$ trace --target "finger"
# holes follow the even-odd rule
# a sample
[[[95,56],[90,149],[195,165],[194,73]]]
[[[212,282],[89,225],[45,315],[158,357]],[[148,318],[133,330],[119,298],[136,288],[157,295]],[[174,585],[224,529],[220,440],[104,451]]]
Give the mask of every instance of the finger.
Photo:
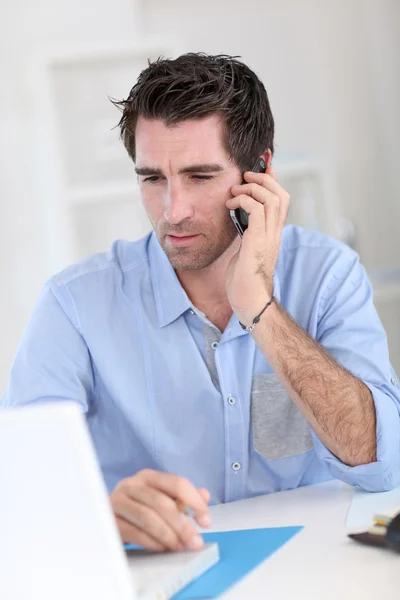
[[[274,195],[265,206],[266,207],[265,214],[265,230],[267,238],[270,240],[270,243],[277,239],[277,235],[279,238],[283,227],[283,223],[281,221],[282,207],[282,201]]]
[[[177,534],[161,516],[151,508],[133,499],[122,493],[118,493],[113,499],[112,503],[115,515],[121,518],[148,535],[154,539],[168,550],[175,551],[183,550],[183,546]]]
[[[153,487],[166,494],[172,499],[181,501],[185,506],[189,506],[199,518],[203,517],[211,517],[207,504],[193,484],[185,478],[167,473],[146,470],[141,472],[143,479]]]
[[[286,190],[280,185],[276,179],[272,177],[269,173],[259,173],[247,172],[243,175],[247,183],[255,183],[268,189],[273,193],[280,197],[284,197],[288,195]]]
[[[201,495],[206,503],[207,504],[209,504],[210,498],[210,494],[208,490],[204,488],[198,488],[198,490]],[[210,522],[207,524],[203,524],[203,526],[195,516],[195,518],[199,525],[205,528],[209,527],[211,524],[211,519]],[[205,522],[203,521],[202,521],[203,523]]]
[[[247,212],[249,216],[249,230],[264,236],[266,231],[265,224],[265,205],[255,200],[251,197],[247,195],[241,195],[229,200],[226,205],[231,209],[241,208]]]
[[[210,494],[208,490],[204,488],[198,488],[198,491],[207,505],[209,504],[210,500]]]
[[[270,223],[273,227],[277,224],[283,227],[287,217],[290,200],[289,194],[280,185],[276,191],[280,194],[279,195],[257,183],[249,183],[238,186],[235,186],[231,189],[234,199],[238,193],[249,195],[259,202],[265,204],[267,208],[266,218],[269,213],[274,212],[277,219],[270,215],[268,218]],[[228,208],[233,208],[229,204],[227,204]],[[277,216],[276,211],[280,211]]]
[[[266,204],[269,202],[275,202],[280,200],[279,196],[275,194],[268,189],[258,184],[254,183],[249,183],[238,186],[238,189],[232,189],[232,193],[235,198],[239,195],[246,195],[250,196],[262,204]]]
[[[267,169],[266,173],[270,175],[273,179],[277,180],[277,177],[274,168],[271,166],[270,165]]]
[[[199,536],[196,528],[191,520],[183,513],[178,509],[176,501],[165,494],[146,484],[137,485],[137,481],[131,493],[134,495],[133,500],[151,509],[168,525],[185,548],[189,548],[195,550],[203,546],[202,540]],[[212,520],[204,521],[204,513],[201,517],[194,515],[199,524],[204,523],[204,526],[208,526]],[[153,537],[156,534],[152,533]]]
[[[150,550],[157,552],[162,552],[167,550],[163,545],[148,534],[136,526],[120,517],[116,516],[116,523],[123,543],[136,544]]]

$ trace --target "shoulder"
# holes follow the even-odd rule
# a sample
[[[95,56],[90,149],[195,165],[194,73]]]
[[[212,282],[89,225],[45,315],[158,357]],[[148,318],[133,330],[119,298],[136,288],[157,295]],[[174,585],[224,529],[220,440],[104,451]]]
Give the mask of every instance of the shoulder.
[[[316,231],[306,230],[300,227],[289,225],[284,229],[277,268],[277,274],[283,286],[288,292],[295,293],[300,289],[312,291],[317,295],[322,292],[329,293],[346,282],[350,285],[358,285],[360,281],[366,277],[365,270],[360,263],[358,253],[342,242]]]
[[[141,276],[149,270],[147,249],[150,234],[144,238],[135,242],[120,240],[114,242],[108,252],[94,254],[67,267],[51,278],[44,287],[55,299],[78,330],[82,330],[81,324],[83,316],[93,311],[97,314],[104,313],[112,309],[115,304],[116,298],[120,296],[127,284],[135,286]]]
[[[358,254],[352,249],[344,243],[318,231],[308,230],[293,225],[289,225],[284,228],[280,252],[280,260],[284,263],[285,269],[297,262],[302,269],[307,264],[309,270],[318,269],[325,265],[336,266],[353,264],[359,261]]]
[[[371,286],[364,267],[360,262],[358,254],[345,244],[319,232],[306,230],[293,226],[287,226],[284,230],[276,272],[275,284],[277,297],[297,322],[314,335],[316,330],[312,328],[329,307],[348,306],[349,302],[357,302],[361,305],[371,296]]]
[[[305,252],[310,251],[310,252],[319,251],[324,252],[328,251],[340,254],[350,254],[355,255],[356,253],[344,243],[318,231],[311,230],[307,230],[301,227],[293,225],[288,225],[283,229],[282,242],[282,251],[287,253],[294,252],[301,250]]]
[[[49,282],[51,287],[57,287],[68,286],[74,282],[79,280],[80,283],[94,279],[99,280],[121,275],[134,269],[148,262],[147,249],[149,235],[137,241],[133,242],[122,240],[115,241],[107,252],[97,253],[75,263],[67,267],[52,277]]]

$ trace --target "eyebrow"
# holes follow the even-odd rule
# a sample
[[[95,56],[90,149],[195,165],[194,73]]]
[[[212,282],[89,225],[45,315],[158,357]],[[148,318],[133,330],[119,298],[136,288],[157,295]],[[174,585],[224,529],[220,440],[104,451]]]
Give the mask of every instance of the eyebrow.
[[[195,173],[203,173],[220,172],[224,170],[222,166],[218,164],[192,164],[194,165],[189,165],[179,170],[178,174]],[[138,175],[145,176],[156,175],[163,176],[163,173],[161,169],[148,167],[135,167],[135,171]]]

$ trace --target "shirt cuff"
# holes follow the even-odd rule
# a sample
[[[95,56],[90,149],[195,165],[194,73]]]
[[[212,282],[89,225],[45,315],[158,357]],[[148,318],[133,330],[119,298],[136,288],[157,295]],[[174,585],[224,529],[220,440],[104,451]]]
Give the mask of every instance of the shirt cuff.
[[[396,402],[389,392],[364,381],[372,393],[375,405],[376,417],[377,462],[350,467],[334,456],[319,439],[313,431],[311,431],[315,450],[319,458],[329,470],[332,476],[349,484],[358,486],[369,492],[379,492],[391,490],[399,484],[400,480],[400,417]]]

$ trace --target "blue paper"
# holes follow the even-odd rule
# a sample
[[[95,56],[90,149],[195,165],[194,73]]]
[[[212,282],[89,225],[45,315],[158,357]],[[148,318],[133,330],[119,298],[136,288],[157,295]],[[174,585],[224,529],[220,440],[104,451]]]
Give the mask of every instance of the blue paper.
[[[128,544],[124,544],[124,550],[140,550],[144,547],[136,544],[130,543]]]
[[[220,560],[217,564],[175,596],[172,600],[193,600],[217,597],[242,578],[282,546],[300,531],[303,527],[281,527],[277,528],[268,528],[208,533],[202,534],[206,543],[216,542],[219,546]]]

